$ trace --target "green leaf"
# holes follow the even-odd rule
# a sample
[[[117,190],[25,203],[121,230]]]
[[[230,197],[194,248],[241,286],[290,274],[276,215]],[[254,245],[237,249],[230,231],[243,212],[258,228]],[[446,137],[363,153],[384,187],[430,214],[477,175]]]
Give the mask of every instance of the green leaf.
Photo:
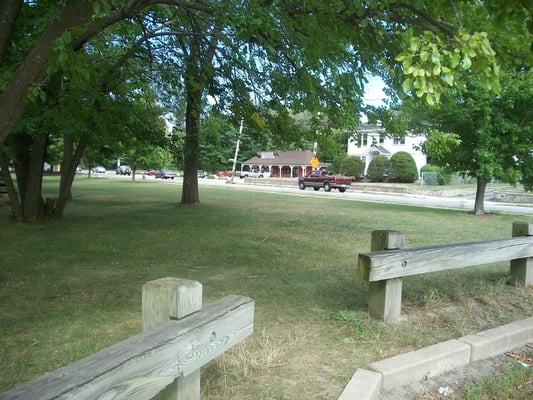
[[[469,56],[465,54],[463,57],[462,64],[462,68],[466,70],[467,69],[469,69],[472,65],[472,64],[471,60]]]
[[[421,43],[421,39],[417,37],[412,37],[409,45],[409,49],[413,52],[417,52],[419,50]]]
[[[453,54],[451,58],[451,67],[455,69],[460,64],[461,58],[460,54],[457,52]]]
[[[402,85],[402,89],[404,93],[408,93],[409,91],[413,89],[413,82],[411,78],[409,78],[405,80]]]
[[[454,75],[451,73],[446,73],[442,75],[442,80],[443,78],[444,82],[450,86],[453,86],[454,82]]]
[[[434,37],[433,32],[425,30],[423,34],[423,37],[425,41],[430,42],[432,41]]]

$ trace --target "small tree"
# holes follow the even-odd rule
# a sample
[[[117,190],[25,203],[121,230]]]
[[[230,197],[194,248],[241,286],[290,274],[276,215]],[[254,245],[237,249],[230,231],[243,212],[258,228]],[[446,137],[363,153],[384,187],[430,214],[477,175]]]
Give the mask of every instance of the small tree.
[[[391,156],[389,161],[388,176],[389,181],[393,182],[406,183],[412,183],[418,179],[418,170],[415,162],[413,158],[408,152],[400,151]]]
[[[367,176],[370,181],[375,182],[383,182],[387,180],[388,169],[389,165],[389,160],[386,156],[382,155],[376,155],[371,161],[368,167],[367,172]]]
[[[420,171],[424,178],[424,184],[431,185],[447,185],[451,182],[452,176],[450,173],[443,168],[437,165],[427,164],[422,167]],[[434,178],[426,179],[426,173],[430,173],[430,174],[434,175]]]
[[[360,179],[364,171],[364,163],[359,157],[355,156],[349,156],[342,160],[339,167],[339,173],[343,175],[354,177],[356,179]]]

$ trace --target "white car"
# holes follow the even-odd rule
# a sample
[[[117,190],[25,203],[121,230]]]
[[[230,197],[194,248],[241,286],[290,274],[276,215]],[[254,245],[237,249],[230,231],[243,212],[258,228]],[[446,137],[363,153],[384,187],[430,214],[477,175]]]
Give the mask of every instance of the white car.
[[[104,174],[106,173],[106,169],[102,166],[97,166],[91,169],[91,170],[93,173]]]
[[[240,171],[239,176],[241,178],[262,178],[264,177],[264,173],[263,172],[247,171]]]

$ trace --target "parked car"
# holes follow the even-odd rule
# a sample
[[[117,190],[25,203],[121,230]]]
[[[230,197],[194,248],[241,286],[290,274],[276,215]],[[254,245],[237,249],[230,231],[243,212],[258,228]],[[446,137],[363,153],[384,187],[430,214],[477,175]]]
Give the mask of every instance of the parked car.
[[[231,177],[232,175],[232,171],[218,171],[216,174],[216,176],[221,177]]]
[[[118,167],[117,166],[116,173],[118,175],[130,175],[131,173],[131,167],[128,165],[122,165]]]
[[[239,177],[242,178],[249,178],[247,177],[254,178],[262,178],[264,177],[264,173],[259,171],[240,171],[239,173]]]
[[[158,170],[156,174],[155,173],[155,178],[168,179],[174,179],[176,176],[175,172],[174,172],[171,170],[165,169],[161,169],[163,170]]]
[[[204,178],[208,177],[208,173],[206,171],[202,170],[198,170],[198,177],[200,178]]]
[[[321,188],[323,188],[325,192],[329,192],[333,189],[338,189],[341,193],[345,192],[348,187],[352,184],[352,178],[350,177],[337,176],[334,172],[330,171],[322,171],[318,170],[310,172],[310,174],[299,178],[299,189],[304,190],[308,187],[312,187],[316,192]]]
[[[148,170],[143,174],[150,176],[155,176],[157,174],[157,170]]]
[[[102,166],[96,166],[91,169],[91,172],[100,174],[104,174],[106,173],[106,169]]]

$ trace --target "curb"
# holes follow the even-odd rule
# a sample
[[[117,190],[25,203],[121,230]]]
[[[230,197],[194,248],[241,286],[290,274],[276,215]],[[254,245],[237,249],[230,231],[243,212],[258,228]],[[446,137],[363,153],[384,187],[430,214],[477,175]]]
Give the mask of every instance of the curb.
[[[473,362],[495,356],[520,347],[533,341],[533,316],[526,319],[488,330],[451,340],[369,364],[370,370],[357,369],[350,381],[340,396],[337,400],[378,400],[381,389],[389,389],[414,382],[426,380],[454,369],[464,367]]]

